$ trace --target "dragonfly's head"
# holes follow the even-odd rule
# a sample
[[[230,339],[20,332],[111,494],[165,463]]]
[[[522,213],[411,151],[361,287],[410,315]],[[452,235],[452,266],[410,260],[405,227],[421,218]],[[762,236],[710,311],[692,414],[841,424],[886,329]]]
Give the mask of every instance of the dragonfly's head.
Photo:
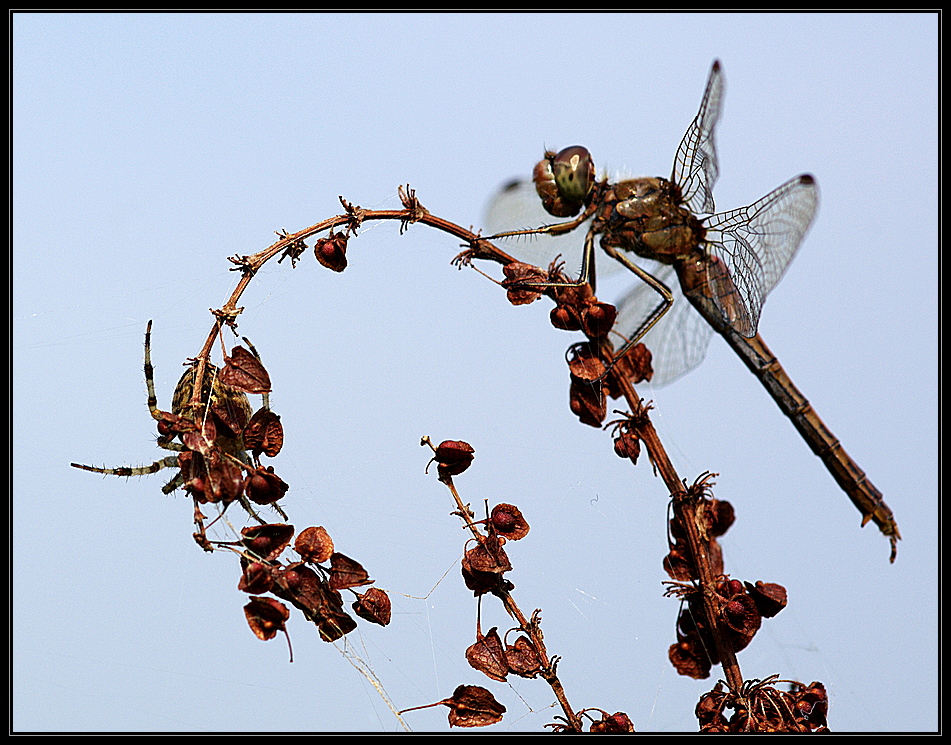
[[[556,153],[547,150],[544,158],[534,168],[533,179],[538,193],[547,212],[557,217],[568,217],[576,215],[585,204],[594,186],[596,175],[594,165],[588,150],[581,146],[573,146]]]

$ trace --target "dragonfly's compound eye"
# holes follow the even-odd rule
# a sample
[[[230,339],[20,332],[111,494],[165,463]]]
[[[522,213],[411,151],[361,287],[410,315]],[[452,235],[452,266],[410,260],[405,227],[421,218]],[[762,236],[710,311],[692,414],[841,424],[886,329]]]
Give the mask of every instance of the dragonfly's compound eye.
[[[561,196],[567,201],[583,203],[593,187],[595,178],[595,169],[589,151],[581,146],[572,146],[561,151],[557,154],[552,162],[552,170],[555,182]]]
[[[595,171],[590,155],[586,148],[579,146],[573,146],[556,153],[546,151],[545,158],[536,165],[533,174],[533,180],[546,212],[558,217],[568,217],[576,215],[583,206],[594,185]]]

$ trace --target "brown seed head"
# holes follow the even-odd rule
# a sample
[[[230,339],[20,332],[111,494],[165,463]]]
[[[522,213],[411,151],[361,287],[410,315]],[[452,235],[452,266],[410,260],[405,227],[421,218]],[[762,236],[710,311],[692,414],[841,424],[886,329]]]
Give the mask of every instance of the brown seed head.
[[[496,532],[511,540],[519,540],[529,533],[530,527],[517,507],[510,504],[500,503],[492,509],[490,521]]]
[[[329,560],[334,551],[333,541],[325,529],[320,526],[307,528],[299,533],[295,541],[294,550],[301,556],[304,561],[314,563],[322,563]]]
[[[314,247],[315,256],[321,265],[336,272],[341,272],[347,267],[346,251],[348,237],[343,233],[335,233],[331,230],[327,237],[317,240]]]

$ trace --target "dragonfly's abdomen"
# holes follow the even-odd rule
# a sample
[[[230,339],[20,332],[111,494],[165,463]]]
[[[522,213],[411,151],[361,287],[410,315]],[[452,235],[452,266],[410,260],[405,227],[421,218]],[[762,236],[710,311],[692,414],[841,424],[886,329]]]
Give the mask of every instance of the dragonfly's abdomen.
[[[703,239],[705,231],[699,220],[683,205],[679,189],[671,182],[662,178],[639,178],[620,182],[609,189],[604,198],[604,206],[599,216],[603,226],[602,244],[632,252],[642,257],[668,263],[691,254]]]

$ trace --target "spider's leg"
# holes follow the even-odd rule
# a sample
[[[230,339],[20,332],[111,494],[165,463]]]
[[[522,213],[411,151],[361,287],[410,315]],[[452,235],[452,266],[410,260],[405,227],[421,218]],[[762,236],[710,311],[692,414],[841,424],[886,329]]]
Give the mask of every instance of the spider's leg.
[[[162,492],[165,494],[169,494],[183,485],[185,480],[183,472],[180,469],[173,478],[162,487]],[[176,466],[178,463],[177,457],[175,458]]]
[[[122,467],[110,468],[89,466],[75,463],[71,463],[71,466],[84,470],[111,475],[122,476],[140,476],[149,475],[165,468],[176,468],[180,465],[177,456],[169,456],[147,466],[131,467]]]
[[[150,354],[150,338],[152,322],[153,321],[149,320],[145,337],[144,368],[144,372],[148,395],[147,401],[149,410],[151,415],[155,420],[160,421],[163,419],[162,413],[158,408],[154,384],[154,372]]]
[[[243,494],[238,498],[242,506],[252,518],[258,521],[261,525],[266,525],[267,521],[262,518],[252,506],[250,500]]]
[[[188,448],[179,442],[173,441],[167,441],[160,436],[157,440],[157,444],[160,448],[176,452],[187,452]]]

